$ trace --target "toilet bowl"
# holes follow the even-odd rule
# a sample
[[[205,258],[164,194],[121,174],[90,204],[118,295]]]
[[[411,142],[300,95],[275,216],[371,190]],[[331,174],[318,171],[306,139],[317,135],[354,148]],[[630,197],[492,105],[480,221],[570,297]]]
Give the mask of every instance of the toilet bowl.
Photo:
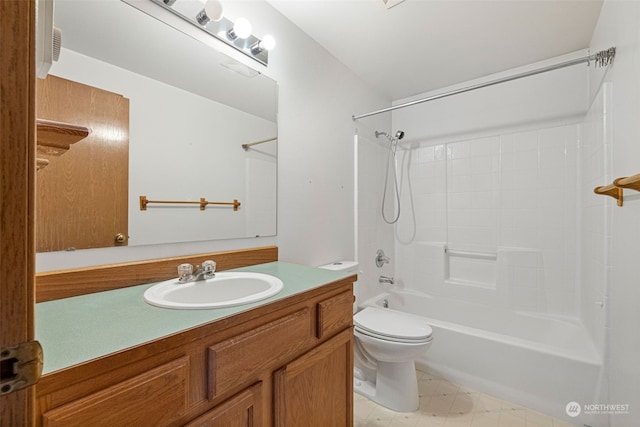
[[[356,303],[354,307],[354,391],[392,410],[400,412],[411,412],[417,410],[419,405],[417,378],[414,360],[425,353],[432,342],[432,329],[421,317],[384,308],[370,307],[357,311],[358,292],[356,290]],[[320,267],[334,270],[357,271],[357,263],[348,261],[340,261]]]
[[[419,406],[418,386],[414,360],[426,352],[432,341],[432,331],[429,325],[419,317],[387,309],[374,307],[367,307],[354,315],[355,359],[361,365],[369,365],[367,369],[362,370],[361,378],[357,378],[353,388],[361,394],[386,407],[399,412],[411,412],[417,410]]]

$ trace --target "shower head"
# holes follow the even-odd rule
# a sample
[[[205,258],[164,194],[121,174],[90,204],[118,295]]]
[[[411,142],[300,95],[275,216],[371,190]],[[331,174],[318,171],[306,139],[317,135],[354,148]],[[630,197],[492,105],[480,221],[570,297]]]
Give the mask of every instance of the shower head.
[[[401,140],[404,136],[404,131],[398,130],[395,135],[395,138],[399,140]]]

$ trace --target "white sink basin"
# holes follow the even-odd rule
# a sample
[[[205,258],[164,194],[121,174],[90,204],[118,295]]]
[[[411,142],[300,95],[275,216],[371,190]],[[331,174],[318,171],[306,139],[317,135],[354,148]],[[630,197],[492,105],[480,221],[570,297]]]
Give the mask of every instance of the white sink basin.
[[[179,283],[177,278],[158,283],[145,291],[144,300],[149,304],[160,307],[178,309],[205,309],[226,307],[240,305],[262,300],[277,294],[283,289],[283,283],[280,279],[267,274],[247,272],[216,272],[214,278],[193,282]]]

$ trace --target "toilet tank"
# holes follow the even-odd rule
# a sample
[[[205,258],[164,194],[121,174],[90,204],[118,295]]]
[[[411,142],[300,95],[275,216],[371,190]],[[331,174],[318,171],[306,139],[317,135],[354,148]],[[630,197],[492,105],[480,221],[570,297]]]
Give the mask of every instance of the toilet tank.
[[[358,274],[359,263],[357,261],[341,260],[343,261],[338,261],[317,267],[329,270],[340,271],[347,273]],[[357,313],[358,301],[358,283],[357,280],[354,284],[353,291],[355,297],[353,307],[353,313]]]
[[[332,263],[320,266],[320,268],[337,271],[343,271],[349,273],[357,274],[359,263],[356,261],[337,261]]]

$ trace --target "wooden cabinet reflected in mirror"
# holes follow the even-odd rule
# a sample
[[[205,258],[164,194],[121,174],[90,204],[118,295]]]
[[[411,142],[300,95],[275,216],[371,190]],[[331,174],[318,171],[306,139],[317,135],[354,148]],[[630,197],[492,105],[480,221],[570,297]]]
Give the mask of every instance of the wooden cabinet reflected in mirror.
[[[121,95],[50,75],[45,80],[37,79],[36,117],[41,121],[37,131],[39,169],[37,173],[36,192],[36,252],[43,252],[128,245],[129,100]],[[71,138],[71,143],[67,148],[64,143],[47,144],[46,139],[59,140],[80,132],[84,127],[89,131],[85,138]]]

